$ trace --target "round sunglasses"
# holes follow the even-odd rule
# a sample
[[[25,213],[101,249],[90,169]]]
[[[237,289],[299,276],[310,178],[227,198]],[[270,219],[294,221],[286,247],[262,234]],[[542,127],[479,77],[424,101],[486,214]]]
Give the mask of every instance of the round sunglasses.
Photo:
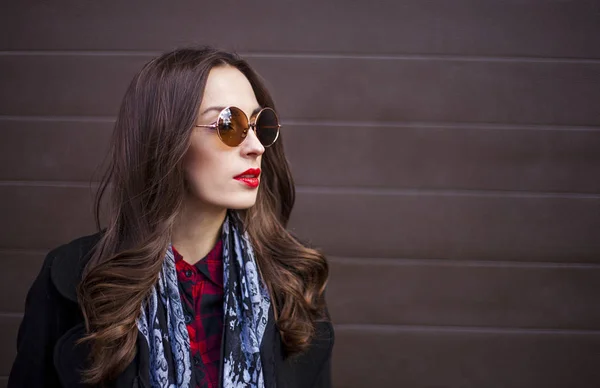
[[[278,139],[280,125],[278,117],[273,109],[267,107],[260,110],[259,112],[252,116],[253,120],[251,123],[245,113],[239,108],[231,106],[223,109],[219,114],[217,121],[212,124],[196,124],[195,127],[203,127],[216,129],[220,140],[225,144],[231,147],[235,147],[241,144],[245,139],[250,128],[254,129],[255,133],[261,144],[265,147],[271,146]]]

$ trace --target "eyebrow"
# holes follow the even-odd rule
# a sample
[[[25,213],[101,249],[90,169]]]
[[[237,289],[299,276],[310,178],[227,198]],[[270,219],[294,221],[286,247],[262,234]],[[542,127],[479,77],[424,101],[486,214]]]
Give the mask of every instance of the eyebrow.
[[[205,115],[207,113],[211,111],[215,111],[219,112],[226,108],[225,106],[213,106],[215,107],[210,107],[205,110],[201,113],[201,115]],[[258,113],[258,112],[263,108],[259,106],[258,108],[254,109],[250,116],[252,116]]]

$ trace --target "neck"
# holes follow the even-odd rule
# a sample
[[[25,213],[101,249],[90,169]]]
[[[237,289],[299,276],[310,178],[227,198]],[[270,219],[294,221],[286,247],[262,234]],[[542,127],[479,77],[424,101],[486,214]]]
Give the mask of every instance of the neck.
[[[172,244],[183,257],[184,261],[194,264],[206,256],[213,248],[221,236],[221,228],[227,213],[227,209],[207,206],[194,199],[187,198],[182,210],[178,216],[174,226],[171,238]]]

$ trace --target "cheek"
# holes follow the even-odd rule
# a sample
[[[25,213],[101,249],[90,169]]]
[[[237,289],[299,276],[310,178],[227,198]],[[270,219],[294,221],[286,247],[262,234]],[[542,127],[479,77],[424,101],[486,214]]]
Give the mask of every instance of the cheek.
[[[221,174],[219,174],[219,163],[217,163],[218,156],[213,152],[197,145],[192,145],[188,151],[184,162],[188,183],[197,190],[203,187],[210,187],[215,184]]]
[[[230,165],[229,159],[229,155],[226,151],[219,148],[219,144],[211,144],[210,138],[203,141],[198,140],[190,145],[184,161],[186,180],[186,186],[190,194],[204,202],[215,204],[219,204],[223,199],[223,194],[231,190],[231,181],[234,179],[227,179],[231,172],[228,170]]]

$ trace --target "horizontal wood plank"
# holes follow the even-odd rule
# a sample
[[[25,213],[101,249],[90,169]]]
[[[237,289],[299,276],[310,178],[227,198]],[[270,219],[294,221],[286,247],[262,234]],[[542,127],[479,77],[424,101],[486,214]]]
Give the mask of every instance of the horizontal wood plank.
[[[600,330],[600,313],[596,307],[596,296],[600,294],[600,267],[568,267],[564,266],[492,264],[442,260],[428,261],[408,261],[389,259],[358,259],[332,258],[330,265],[330,279],[327,292],[329,307],[334,322],[341,324],[426,325],[559,329],[579,329]]]
[[[591,63],[521,62],[483,62],[444,60],[380,60],[321,58],[250,58],[251,62],[270,84],[283,119],[330,120],[341,122],[457,122],[589,126],[600,125],[600,117],[596,103],[600,98],[600,64]],[[116,116],[119,103],[130,79],[149,57],[120,55],[101,56],[53,55],[0,56],[0,115],[19,116]]]
[[[511,388],[534,387],[557,388],[573,387],[582,388],[597,388],[600,384],[600,371],[597,366],[597,360],[600,353],[600,334],[557,334],[518,332],[513,333],[473,332],[458,329],[445,331],[427,330],[370,330],[338,327],[336,331],[336,343],[333,356],[333,379],[335,388],[390,387],[428,388],[433,387],[458,388]]]
[[[349,191],[323,189],[303,192],[299,194],[291,225],[294,230],[330,255],[348,257],[434,258],[484,260],[509,260],[573,262],[598,262],[600,255],[600,240],[597,235],[600,225],[600,198],[566,198],[550,196],[509,195],[473,193],[382,192],[353,190]]]
[[[393,60],[284,58],[278,59],[250,59],[259,72],[269,81],[283,116],[305,120],[340,120],[344,122],[454,122],[597,126],[600,122],[596,101],[600,100],[600,63],[515,62],[507,61],[490,62],[442,60]]]
[[[293,125],[284,127],[287,152],[296,182],[301,185],[328,187],[337,186],[394,188],[447,189],[501,190],[600,193],[600,180],[588,178],[600,175],[600,131],[556,130],[539,130],[523,128],[505,129],[482,127],[434,127],[398,126],[382,127],[307,125]]]
[[[600,58],[600,50],[596,38],[600,32],[600,18],[596,1],[563,2],[551,1],[507,1],[479,0],[431,1],[407,0],[400,2],[389,0],[379,1],[376,7],[366,1],[348,3],[342,0],[324,2],[264,1],[259,5],[231,0],[213,2],[182,1],[170,3],[158,1],[111,1],[82,3],[72,0],[58,0],[51,2],[11,2],[0,16],[0,50],[162,50],[178,45],[195,42],[246,51],[275,52],[370,54],[386,55],[411,53],[422,54],[480,55],[585,58]],[[228,28],[222,28],[222,19],[226,13]]]
[[[95,189],[91,187],[39,186],[0,186],[0,210],[5,216],[0,223],[0,249],[18,249],[47,250],[68,242],[82,235],[94,233],[93,208],[92,202]]]
[[[134,75],[150,57],[128,56],[43,56],[0,56],[0,82],[4,85],[0,92],[0,115],[19,116],[27,115],[40,116],[116,116],[124,92]]]
[[[37,121],[18,119],[0,119],[0,180],[11,181],[76,181],[84,183],[101,179],[103,171],[100,167],[108,154],[108,146],[113,125],[113,121]]]
[[[508,129],[481,127],[426,127],[404,126],[376,127],[290,124],[283,127],[282,137],[297,185],[340,187],[378,187],[383,188],[491,190],[600,193],[600,180],[588,178],[600,174],[600,131],[570,130],[542,130],[522,128]],[[109,137],[112,132],[113,121],[76,121],[13,119],[0,119],[0,180],[17,181],[99,181],[102,171],[99,167],[107,155]]]

